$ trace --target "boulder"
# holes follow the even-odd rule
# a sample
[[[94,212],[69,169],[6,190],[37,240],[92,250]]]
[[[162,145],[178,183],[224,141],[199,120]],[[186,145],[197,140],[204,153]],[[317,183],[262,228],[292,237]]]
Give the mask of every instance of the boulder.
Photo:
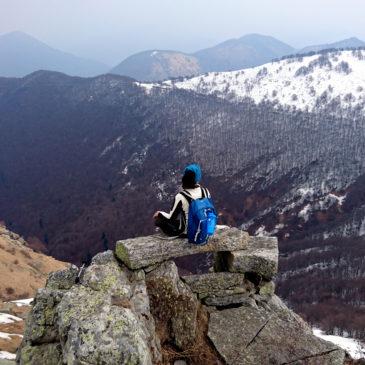
[[[79,270],[75,265],[70,265],[70,267],[66,269],[50,273],[47,280],[46,285],[47,288],[52,289],[67,290],[71,288],[75,283],[76,278],[78,274]]]
[[[58,308],[59,321],[58,326],[63,345],[63,351],[68,364],[99,364],[101,359],[107,364],[142,364],[147,365],[153,363],[151,354],[149,350],[148,332],[134,311],[122,305],[114,305],[108,296],[102,291],[96,291],[82,286],[78,287],[75,286],[65,294]]]
[[[210,315],[208,335],[217,350],[224,359],[228,365],[243,364],[247,365],[266,364],[301,364],[342,365],[345,358],[345,352],[336,346],[313,336],[311,329],[302,319],[287,308],[280,300],[276,300],[263,307],[259,301],[257,306],[245,306],[213,312]]]
[[[74,266],[50,275],[45,288],[38,291],[28,318],[23,340],[17,354],[17,363],[27,365],[93,365],[102,364],[149,365],[175,362],[238,365],[274,364],[343,365],[346,353],[334,345],[314,336],[310,327],[274,294],[275,286],[271,279],[277,271],[277,239],[247,236],[245,232],[234,229],[228,229],[218,234],[207,246],[194,246],[190,249],[185,240],[157,240],[153,237],[121,241],[118,256],[109,251],[96,255],[75,284],[78,269]],[[219,267],[230,271],[180,277],[175,263],[167,258],[195,250],[212,250],[219,255]],[[121,257],[131,268],[127,267],[120,259]]]
[[[243,288],[238,288],[234,290],[228,290],[215,293],[201,299],[203,303],[208,306],[214,306],[218,307],[223,306],[227,306],[235,304],[239,304],[246,303],[250,298],[250,293]]]
[[[273,295],[275,292],[275,283],[272,281],[261,281],[260,285],[259,283],[259,288],[258,293],[262,295]]]
[[[218,273],[210,273],[199,275],[184,276],[183,279],[193,292],[198,294],[198,298],[202,300],[204,304],[211,306],[222,306],[241,303],[245,302],[250,295],[251,294],[255,293],[255,288],[253,284],[244,278],[244,274],[236,273],[220,272]]]
[[[267,280],[271,280],[277,273],[278,269],[278,245],[277,238],[273,237],[251,237],[245,250],[229,252],[226,256],[228,269],[230,272],[249,273],[254,273]]]
[[[176,265],[173,261],[167,261],[154,270],[147,274],[146,279],[148,290],[151,300],[152,312],[156,318],[160,321],[171,324],[171,337],[174,339],[175,345],[181,349],[187,349],[193,345],[196,337],[196,332],[198,303],[197,299],[188,286],[180,279]]]
[[[21,348],[17,356],[17,363],[21,365],[28,365],[32,364],[37,365],[63,365],[62,356],[62,349],[60,344],[56,343],[51,343],[49,344],[44,344],[36,346],[27,345]]]
[[[191,275],[183,276],[182,279],[191,289],[193,292],[201,294],[206,292],[207,294],[221,290],[230,289],[234,287],[239,287],[247,285],[247,281],[243,275],[239,273],[219,272],[217,273],[210,273],[195,275]]]
[[[96,255],[91,264],[85,271],[80,280],[80,284],[74,284],[76,270],[72,267],[67,271],[51,274],[47,284],[47,288],[39,291],[35,299],[34,305],[29,317],[22,344],[18,352],[18,363],[30,365],[57,364],[67,363],[68,365],[85,364],[135,364],[148,365],[158,363],[161,359],[159,340],[155,333],[154,319],[151,314],[145,281],[145,271],[130,271],[126,266],[120,264],[111,251]]]
[[[131,269],[138,269],[146,267],[166,261],[170,259],[193,254],[210,252],[229,251],[241,250],[247,247],[249,235],[245,232],[236,228],[228,228],[220,230],[210,239],[208,244],[202,245],[189,244],[187,239],[180,238],[176,239],[162,238],[156,235],[152,236],[142,237],[124,240],[116,242],[116,256]]]
[[[59,335],[56,324],[57,324],[57,313],[56,308],[63,296],[64,292],[59,290],[51,290],[46,288],[44,289],[39,289],[33,303],[33,307],[30,315],[27,317],[24,338],[33,345],[37,344],[50,343],[55,342],[59,340]]]

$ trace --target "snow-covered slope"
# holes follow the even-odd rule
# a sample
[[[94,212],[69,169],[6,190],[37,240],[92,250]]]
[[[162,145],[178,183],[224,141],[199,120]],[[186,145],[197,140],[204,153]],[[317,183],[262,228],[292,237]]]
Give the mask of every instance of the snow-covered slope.
[[[266,100],[286,106],[304,110],[314,111],[314,109],[328,106],[332,103],[333,108],[340,106],[345,108],[358,106],[365,111],[365,50],[350,50],[348,51],[336,51],[318,54],[310,56],[291,58],[269,63],[262,66],[231,72],[210,73],[178,82],[167,81],[164,85],[174,85],[178,88],[187,89],[206,94],[214,94],[220,97],[238,101],[248,97],[253,99],[257,103]]]
[[[313,331],[314,335],[325,340],[333,343],[347,351],[351,356],[352,358],[357,359],[365,358],[365,345],[359,341],[355,339],[347,337],[338,336],[332,335],[327,335],[319,329],[314,328]]]

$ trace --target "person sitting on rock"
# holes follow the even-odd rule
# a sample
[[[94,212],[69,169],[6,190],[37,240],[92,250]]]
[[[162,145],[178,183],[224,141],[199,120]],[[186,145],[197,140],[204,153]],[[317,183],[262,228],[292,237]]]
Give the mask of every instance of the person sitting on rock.
[[[210,194],[207,188],[202,187],[199,183],[202,177],[202,173],[199,164],[190,164],[185,168],[183,177],[182,178],[182,188],[183,190],[176,195],[170,212],[168,213],[161,211],[155,212],[153,216],[156,226],[160,228],[167,236],[175,236],[186,237],[188,216],[190,201],[193,199],[210,198]]]

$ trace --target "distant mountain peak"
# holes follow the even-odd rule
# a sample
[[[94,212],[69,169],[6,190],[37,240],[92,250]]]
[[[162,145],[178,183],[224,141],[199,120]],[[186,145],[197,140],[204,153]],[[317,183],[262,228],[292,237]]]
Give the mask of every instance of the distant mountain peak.
[[[314,45],[306,47],[300,50],[298,53],[302,53],[317,52],[322,50],[331,49],[339,49],[354,48],[365,47],[365,42],[356,37],[351,37],[336,42],[324,44]]]
[[[202,73],[202,70],[196,57],[185,53],[171,50],[158,50],[151,50],[140,52],[129,57],[124,60],[118,65],[111,70],[111,73],[128,76],[138,80],[151,81],[161,80],[183,76],[190,76]]]
[[[40,70],[49,70],[62,72],[70,75],[85,76],[92,76],[107,72],[108,66],[96,61],[81,58],[64,52],[51,47],[31,35],[19,30],[0,35],[0,76],[11,77],[22,77],[35,71]]]

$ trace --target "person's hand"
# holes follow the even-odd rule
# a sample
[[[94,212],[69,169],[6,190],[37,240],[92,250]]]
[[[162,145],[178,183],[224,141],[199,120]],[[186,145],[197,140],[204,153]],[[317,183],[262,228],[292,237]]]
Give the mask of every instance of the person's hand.
[[[159,211],[156,211],[153,216],[154,220],[155,219],[158,217]]]

